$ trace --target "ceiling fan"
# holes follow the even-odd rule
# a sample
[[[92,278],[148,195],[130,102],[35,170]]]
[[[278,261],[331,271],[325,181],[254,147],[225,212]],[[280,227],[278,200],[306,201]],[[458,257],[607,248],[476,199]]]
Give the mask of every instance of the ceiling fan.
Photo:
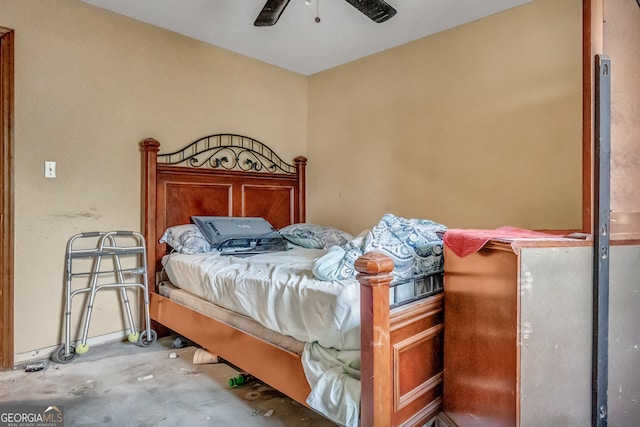
[[[344,0],[346,1],[372,20],[377,23],[381,23],[394,16],[397,10],[383,0]],[[290,0],[267,0],[263,8],[254,23],[254,26],[272,26],[277,22]]]

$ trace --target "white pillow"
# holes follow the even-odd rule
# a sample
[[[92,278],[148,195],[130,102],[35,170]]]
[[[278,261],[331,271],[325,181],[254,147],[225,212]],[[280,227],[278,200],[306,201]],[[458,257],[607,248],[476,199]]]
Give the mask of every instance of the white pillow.
[[[335,245],[342,246],[354,238],[349,233],[330,227],[307,223],[298,223],[284,227],[279,230],[281,236],[290,242],[303,247],[313,249],[326,249]]]
[[[177,225],[168,228],[160,239],[158,243],[166,243],[179,253],[190,254],[194,254],[212,251],[211,245],[209,243],[195,224],[185,224],[183,225]]]

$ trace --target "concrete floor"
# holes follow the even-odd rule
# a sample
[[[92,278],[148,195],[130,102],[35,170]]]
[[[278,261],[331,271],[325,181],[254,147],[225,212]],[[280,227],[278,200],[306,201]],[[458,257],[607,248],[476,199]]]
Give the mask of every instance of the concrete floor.
[[[228,387],[228,379],[237,375],[238,371],[225,363],[209,364],[193,364],[194,347],[172,348],[173,337],[166,337],[145,348],[126,342],[109,343],[91,348],[88,353],[76,356],[69,364],[56,364],[47,360],[44,370],[26,373],[23,365],[11,371],[0,372],[0,410],[15,405],[57,406],[62,409],[65,426],[216,426],[252,427],[257,426],[332,427],[336,425],[309,409],[265,385],[255,381],[234,389]],[[171,352],[177,353],[177,358],[169,358]]]

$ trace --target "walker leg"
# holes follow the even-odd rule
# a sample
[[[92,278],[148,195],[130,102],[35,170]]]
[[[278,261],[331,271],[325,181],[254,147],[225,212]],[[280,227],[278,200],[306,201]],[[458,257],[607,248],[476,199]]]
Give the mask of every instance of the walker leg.
[[[68,363],[76,356],[75,351],[75,347],[71,344],[70,335],[71,307],[72,296],[71,293],[71,276],[72,278],[70,251],[71,251],[71,245],[74,239],[72,239],[68,242],[65,259],[66,268],[65,293],[66,297],[65,306],[65,310],[63,319],[64,329],[64,344],[52,353],[50,357],[51,360],[56,363]]]
[[[69,295],[67,298],[65,316],[64,315],[65,331],[65,343],[61,346],[51,354],[50,358],[53,362],[58,363],[69,363],[74,359],[76,355],[75,348],[70,342],[70,327],[71,305],[71,298]]]
[[[76,347],[75,352],[78,354],[83,354],[89,351],[89,347],[87,344],[88,333],[92,312],[93,306],[95,301],[95,297],[97,293],[97,285],[98,273],[100,270],[101,256],[97,256],[95,262],[94,272],[91,279],[91,289],[90,293],[89,302],[87,306],[86,316],[85,321],[81,343]]]
[[[114,255],[113,260],[116,273],[117,283],[123,285],[120,289],[121,298],[126,314],[129,327],[128,341],[134,343],[138,342],[139,338],[139,334],[136,329],[131,310],[126,288],[127,285],[122,272],[122,267],[119,255]],[[112,236],[108,236],[112,246],[116,246],[115,238]]]
[[[73,295],[71,292],[71,285],[69,281],[66,286],[67,290],[67,296],[65,305],[64,322],[65,333],[64,344],[61,346],[51,354],[50,358],[53,362],[62,364],[71,362],[76,357],[76,347],[71,343],[70,332],[70,327],[72,308],[72,299]]]
[[[64,319],[65,329],[64,353],[64,354],[69,355],[71,351],[70,350],[71,343],[70,336],[71,308],[70,284],[67,284],[67,298],[66,302]]]
[[[143,289],[144,307],[145,325],[145,329],[142,333],[139,340],[139,344],[143,346],[148,346],[154,343],[157,339],[157,335],[155,331],[151,329],[151,325],[149,309],[150,304],[147,277],[146,258],[145,256],[145,260],[143,272]]]
[[[129,331],[128,338],[129,342],[136,343],[139,338],[139,334],[136,330],[135,325],[131,311],[130,305],[126,289],[122,286],[120,289],[121,296],[127,317],[128,322],[129,326]]]

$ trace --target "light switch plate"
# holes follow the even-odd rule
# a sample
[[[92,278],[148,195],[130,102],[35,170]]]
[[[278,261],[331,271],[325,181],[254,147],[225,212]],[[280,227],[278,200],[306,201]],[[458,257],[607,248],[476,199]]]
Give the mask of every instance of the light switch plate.
[[[54,161],[45,161],[45,170],[44,174],[45,178],[56,178],[56,162]]]

